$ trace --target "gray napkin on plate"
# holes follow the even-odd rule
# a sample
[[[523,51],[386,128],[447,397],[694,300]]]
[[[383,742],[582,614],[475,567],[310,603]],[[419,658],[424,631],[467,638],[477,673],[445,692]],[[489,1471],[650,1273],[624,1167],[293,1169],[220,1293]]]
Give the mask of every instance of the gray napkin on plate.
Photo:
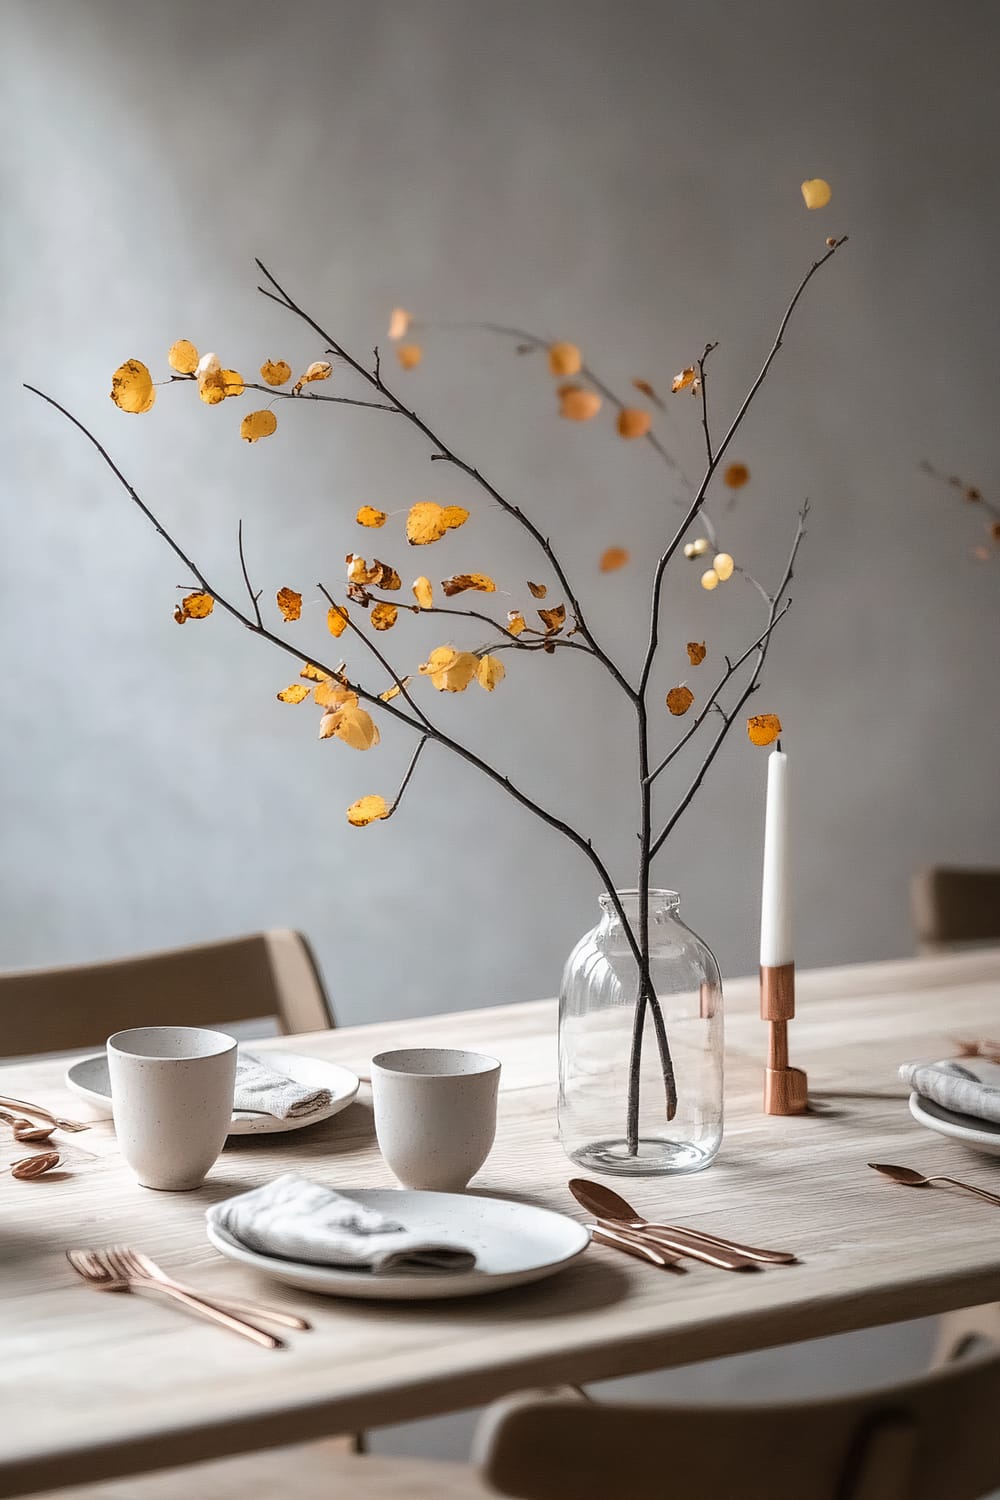
[[[931,1063],[903,1064],[899,1070],[900,1078],[920,1095],[932,1100],[948,1110],[1000,1125],[1000,1065],[981,1057],[965,1057],[960,1060],[947,1060]]]
[[[303,1085],[286,1077],[260,1057],[240,1049],[238,1054],[234,1101],[234,1110],[268,1114],[280,1119],[302,1118],[328,1107],[332,1100],[331,1090]]]
[[[464,1247],[407,1230],[404,1225],[322,1185],[295,1174],[287,1174],[259,1188],[212,1206],[207,1212],[208,1222],[225,1231],[247,1248],[262,1254],[313,1264],[368,1269],[374,1273],[464,1271],[475,1266],[475,1254]]]

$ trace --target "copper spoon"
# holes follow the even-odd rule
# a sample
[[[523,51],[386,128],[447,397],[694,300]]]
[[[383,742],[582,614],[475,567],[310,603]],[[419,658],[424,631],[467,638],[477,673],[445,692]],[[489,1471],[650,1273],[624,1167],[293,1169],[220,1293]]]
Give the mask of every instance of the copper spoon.
[[[868,1162],[868,1166],[899,1184],[918,1187],[929,1185],[938,1182],[954,1186],[982,1198],[995,1205],[1000,1206],[1000,1196],[944,1175],[924,1176],[913,1169],[898,1165]]]
[[[31,1121],[0,1110],[0,1119],[11,1126],[16,1140],[32,1143],[48,1142],[57,1127],[53,1125],[48,1127],[37,1125]]]
[[[568,1185],[573,1197],[596,1216],[640,1232],[655,1232],[659,1235],[680,1236],[689,1244],[728,1252],[740,1262],[732,1269],[745,1269],[749,1263],[776,1264],[794,1264],[797,1258],[790,1252],[763,1250],[741,1244],[703,1231],[649,1221],[642,1216],[620,1195],[605,1185],[583,1179],[572,1179]]]

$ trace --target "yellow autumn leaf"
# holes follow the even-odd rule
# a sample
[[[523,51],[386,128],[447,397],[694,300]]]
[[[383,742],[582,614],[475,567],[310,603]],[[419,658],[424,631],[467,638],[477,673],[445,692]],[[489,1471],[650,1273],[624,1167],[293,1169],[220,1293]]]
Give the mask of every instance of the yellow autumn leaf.
[[[811,210],[822,208],[830,202],[832,195],[832,190],[828,182],[820,178],[805,180],[801,185],[801,191],[806,207]]]
[[[398,362],[403,370],[410,370],[415,368],[421,363],[423,356],[422,347],[416,343],[398,344],[396,351]]]
[[[167,357],[168,363],[173,370],[180,374],[191,375],[195,373],[199,360],[199,354],[197,349],[189,340],[181,339],[174,342],[169,349]]]
[[[508,611],[507,620],[507,631],[515,637],[520,635],[526,628],[526,621],[522,612],[514,610]]]
[[[706,644],[703,642],[699,643],[695,642],[688,642],[686,647],[690,662],[693,667],[699,665],[705,660],[707,653]]]
[[[313,361],[292,388],[294,394],[298,394],[304,385],[314,382],[329,379],[332,373],[332,366],[330,361]]]
[[[277,423],[275,414],[266,408],[247,414],[241,421],[240,432],[241,438],[252,443],[271,435],[276,431]]]
[[[544,599],[547,594],[547,585],[536,583],[529,580],[527,586],[533,597],[537,599]]]
[[[484,655],[479,661],[476,671],[476,678],[479,684],[488,692],[492,692],[498,683],[503,680],[506,674],[504,665],[498,658],[490,655]]]
[[[720,581],[726,581],[732,576],[735,566],[734,560],[730,554],[722,552],[716,555],[713,561],[713,570]]]
[[[567,385],[559,388],[560,407],[559,415],[564,418],[579,422],[587,422],[594,418],[601,408],[601,398],[596,392],[574,385]]]
[[[134,414],[142,414],[149,410],[155,402],[156,393],[149,370],[140,360],[128,359],[112,375],[111,399],[123,411]]]
[[[681,716],[687,712],[694,700],[694,696],[691,690],[684,684],[673,688],[666,694],[666,705],[672,715]]]
[[[347,810],[347,820],[352,826],[363,827],[389,816],[390,810],[384,798],[378,794],[369,794],[355,801]]]
[[[580,349],[573,343],[565,341],[559,341],[549,346],[548,357],[549,369],[553,375],[560,377],[572,376],[578,374],[582,366],[582,357]]]
[[[324,671],[308,661],[300,672],[299,676],[314,682],[324,682],[329,680],[330,674]]]
[[[779,717],[772,713],[765,713],[748,718],[747,727],[749,738],[754,745],[762,747],[771,744],[782,733],[782,726]]]
[[[213,352],[207,352],[199,361],[195,372],[197,379],[200,399],[207,404],[218,404],[226,398],[226,385],[218,355]]]
[[[243,394],[245,390],[245,384],[243,378],[239,372],[231,369],[223,369],[221,373],[225,387],[225,394],[227,398],[237,397]]]
[[[742,463],[731,463],[726,469],[723,476],[724,482],[727,486],[733,489],[741,488],[749,481],[750,475],[748,467]]]
[[[452,597],[465,591],[472,590],[490,593],[496,591],[496,586],[493,580],[485,575],[476,573],[454,575],[442,581],[441,587],[447,597]]]
[[[330,633],[335,637],[339,637],[347,627],[348,620],[346,608],[338,605],[331,605],[327,614],[327,626]]]
[[[420,576],[412,583],[412,591],[418,605],[423,609],[430,609],[433,605],[433,590],[430,580],[424,576]]]
[[[651,416],[647,411],[636,408],[623,408],[619,413],[617,420],[617,429],[620,436],[625,439],[636,439],[647,435],[651,428],[652,422]]]
[[[372,627],[379,632],[391,629],[395,625],[398,615],[398,609],[396,605],[386,602],[379,602],[372,608],[370,618]]]
[[[566,618],[566,610],[565,605],[561,604],[551,608],[538,610],[539,616],[550,633],[556,633],[563,628]]]
[[[458,506],[444,507],[433,501],[422,501],[414,504],[409,510],[406,525],[407,540],[412,545],[425,545],[441,539],[448,530],[461,526],[468,518],[469,512]]]
[[[378,528],[383,527],[387,519],[387,514],[379,509],[366,505],[358,509],[355,519],[359,525],[369,528]]]
[[[605,572],[616,571],[628,563],[630,554],[625,548],[614,546],[609,548],[602,554],[599,564],[600,571]]]
[[[399,683],[396,683],[379,695],[381,701],[388,703],[400,694],[403,689],[407,688],[412,680],[412,677],[408,676],[401,679]]]
[[[178,608],[183,620],[190,619],[202,619],[208,617],[214,609],[214,597],[206,592],[193,592],[183,598]],[[177,610],[174,617],[177,618]]]
[[[302,602],[302,595],[294,590],[284,586],[276,593],[276,602],[286,623],[298,620],[301,616]]]
[[[720,580],[718,575],[715,571],[713,567],[704,572],[701,576],[700,582],[703,589],[707,591],[712,591],[717,588]]]
[[[405,337],[411,322],[411,315],[404,309],[396,306],[391,313],[388,328],[388,336],[390,340],[395,342]]]
[[[276,695],[278,700],[285,703],[298,704],[304,701],[310,695],[310,690],[304,683],[295,683],[290,685]]]
[[[321,720],[319,738],[337,737],[352,748],[364,751],[376,746],[380,741],[380,734],[377,726],[367,711],[356,705],[349,704],[326,713]]]
[[[259,373],[266,384],[276,387],[286,383],[291,377],[291,367],[285,360],[273,361],[267,360],[261,365]]]
[[[320,682],[313,691],[314,701],[320,706],[330,709],[336,709],[346,706],[357,707],[359,703],[358,695],[354,691],[335,679],[330,678]]]
[[[674,377],[671,384],[671,391],[675,394],[683,390],[693,386],[697,378],[697,370],[693,367],[686,367]]]
[[[433,685],[438,691],[461,692],[467,688],[478,668],[478,658],[471,652],[457,652],[451,647],[443,646],[434,649],[430,654],[427,662],[420,665],[419,672],[430,677]]]

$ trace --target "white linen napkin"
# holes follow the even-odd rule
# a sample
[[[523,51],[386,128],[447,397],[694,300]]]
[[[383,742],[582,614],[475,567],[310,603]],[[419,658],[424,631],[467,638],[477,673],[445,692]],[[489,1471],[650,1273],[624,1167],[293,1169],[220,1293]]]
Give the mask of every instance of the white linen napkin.
[[[475,1266],[475,1253],[460,1245],[408,1231],[404,1225],[322,1185],[295,1174],[287,1174],[259,1188],[224,1201],[207,1210],[206,1218],[250,1250],[310,1264],[367,1268],[375,1274],[394,1272],[466,1271]]]
[[[234,1110],[268,1114],[280,1119],[301,1118],[329,1107],[332,1097],[330,1090],[324,1087],[312,1087],[295,1082],[282,1074],[258,1055],[240,1049],[238,1054],[234,1100]]]
[[[974,1056],[931,1063],[903,1064],[898,1074],[912,1089],[949,1110],[1000,1125],[1000,1064],[981,1057]]]

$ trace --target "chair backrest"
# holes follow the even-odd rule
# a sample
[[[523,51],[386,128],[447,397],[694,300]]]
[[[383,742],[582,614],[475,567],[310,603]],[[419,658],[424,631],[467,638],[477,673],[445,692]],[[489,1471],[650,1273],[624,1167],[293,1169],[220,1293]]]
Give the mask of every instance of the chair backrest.
[[[918,871],[911,881],[911,907],[913,924],[921,952],[933,952],[1000,939],[1000,868],[962,868],[937,866]]]
[[[284,1034],[326,1029],[336,1024],[316,963],[305,937],[290,930],[276,930],[212,943],[98,963],[0,975],[0,1058],[101,1045],[114,1031],[135,1026],[166,1024],[205,1026],[274,1016]]]
[[[871,1392],[799,1404],[660,1407],[597,1404],[579,1400],[516,1397],[489,1410],[477,1435],[477,1452],[487,1480],[502,1494],[524,1500],[604,1500],[622,1495],[662,1500],[669,1496],[690,1496],[702,1500],[950,1500],[981,1500],[1000,1484],[1000,1357],[966,1362],[906,1384]]]

